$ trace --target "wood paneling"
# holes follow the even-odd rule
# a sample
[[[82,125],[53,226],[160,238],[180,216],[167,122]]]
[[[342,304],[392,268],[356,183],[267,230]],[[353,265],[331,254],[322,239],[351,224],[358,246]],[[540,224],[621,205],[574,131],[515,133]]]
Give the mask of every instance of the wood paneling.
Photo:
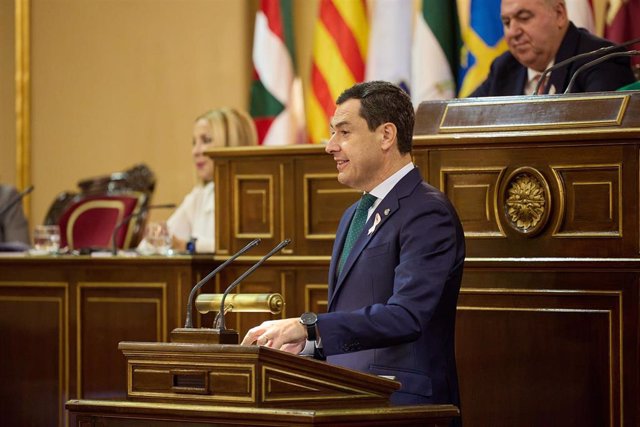
[[[119,341],[167,341],[167,283],[117,283],[79,282],[78,287],[76,320],[77,318],[78,374],[78,395],[85,398],[102,399],[120,397],[124,383],[122,372],[126,372],[125,360],[117,348]],[[110,370],[105,370],[104,366],[111,366]],[[96,347],[103,350],[95,353]]]
[[[69,283],[40,281],[0,281],[0,330],[3,336],[3,349],[0,353],[0,363],[2,375],[2,383],[0,397],[0,409],[3,420],[11,425],[62,425],[64,421],[64,404],[69,397],[69,348],[67,344],[69,333],[68,315],[69,299]]]
[[[262,238],[262,244],[247,255],[265,254],[285,238],[295,237],[290,245],[281,251],[281,255],[310,256],[326,256],[330,254],[339,219],[344,208],[358,199],[358,193],[339,184],[336,179],[337,173],[329,155],[325,154],[320,146],[295,146],[275,149],[264,147],[235,150],[213,150],[216,166],[216,206],[228,206],[228,213],[216,209],[218,235],[216,254],[222,259],[225,255],[235,253],[254,238]],[[229,200],[233,201],[229,207]]]
[[[183,325],[186,297],[196,279],[213,266],[213,260],[202,257],[96,259],[88,257],[0,257],[0,332],[3,336],[0,363],[3,381],[0,387],[0,407],[3,425],[66,425],[65,402],[71,398],[124,398],[126,394],[126,363],[117,346],[122,340],[165,341],[171,329]]]
[[[501,420],[511,426],[527,419],[526,425],[549,425],[561,420],[572,425],[623,425],[625,406],[632,403],[634,392],[623,399],[624,389],[629,393],[633,388],[633,378],[638,378],[637,353],[632,346],[623,346],[638,330],[638,308],[624,302],[637,300],[640,262],[632,262],[628,266],[632,271],[621,270],[609,262],[579,264],[572,267],[569,261],[510,263],[491,262],[479,263],[469,260],[466,267],[464,284],[458,304],[457,329],[457,355],[465,420],[472,425],[482,425],[488,420]],[[498,407],[491,403],[497,399],[503,404]],[[632,416],[637,407],[631,406],[631,413],[627,416]]]

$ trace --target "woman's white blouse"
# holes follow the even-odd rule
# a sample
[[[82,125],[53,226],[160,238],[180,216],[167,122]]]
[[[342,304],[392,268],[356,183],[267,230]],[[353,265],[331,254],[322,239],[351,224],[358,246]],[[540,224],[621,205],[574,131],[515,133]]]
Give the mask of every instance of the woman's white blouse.
[[[186,195],[182,203],[171,216],[167,222],[171,234],[184,241],[189,241],[192,237],[196,239],[196,252],[205,252],[209,253],[214,252],[215,245],[214,206],[214,183],[210,182],[203,186],[196,186],[190,193]]]

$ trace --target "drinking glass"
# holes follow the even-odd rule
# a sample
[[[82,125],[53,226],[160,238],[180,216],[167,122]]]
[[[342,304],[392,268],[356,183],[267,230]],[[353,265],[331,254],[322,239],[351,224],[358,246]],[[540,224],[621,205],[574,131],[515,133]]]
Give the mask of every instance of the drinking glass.
[[[154,254],[167,255],[171,248],[172,240],[166,221],[157,221],[153,222],[150,222],[146,225],[144,238],[153,249]]]
[[[37,225],[34,229],[34,247],[36,251],[52,254],[57,253],[60,247],[60,229],[58,225]]]

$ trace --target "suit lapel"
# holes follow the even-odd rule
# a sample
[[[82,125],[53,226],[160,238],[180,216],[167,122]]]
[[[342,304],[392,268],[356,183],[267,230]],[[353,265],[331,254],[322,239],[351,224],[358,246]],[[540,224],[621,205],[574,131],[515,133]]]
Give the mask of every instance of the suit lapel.
[[[517,68],[516,77],[513,81],[514,87],[508,90],[507,94],[511,93],[515,93],[524,94],[525,86],[528,80],[527,69],[526,67],[522,66],[518,62],[519,67]]]
[[[350,224],[356,209],[358,202],[357,202],[350,206],[343,216],[337,230],[330,263],[329,272],[329,279],[328,294],[330,298],[333,293],[336,285],[337,273],[337,268],[340,256],[348,230]]]
[[[354,245],[339,276],[336,279],[336,272],[337,264],[351,217],[353,216],[353,211],[349,217],[349,221],[345,224],[341,224],[337,238],[337,243],[334,247],[330,269],[330,280],[328,309],[330,309],[343,284],[351,269],[371,240],[377,233],[384,233],[384,226],[399,208],[399,199],[405,197],[411,193],[415,187],[422,179],[417,168],[415,168],[402,179],[398,183],[380,203],[366,223],[362,234]],[[381,218],[375,228],[373,226],[377,216]]]
[[[579,34],[574,25],[571,22],[554,60],[554,63],[558,63],[577,54],[578,39]],[[573,65],[569,65],[560,68],[552,72],[549,81],[549,88],[552,84],[556,89],[556,93],[563,93],[568,83],[568,79],[573,72],[574,71],[568,72],[573,69]],[[571,49],[571,46],[575,46],[577,49]]]

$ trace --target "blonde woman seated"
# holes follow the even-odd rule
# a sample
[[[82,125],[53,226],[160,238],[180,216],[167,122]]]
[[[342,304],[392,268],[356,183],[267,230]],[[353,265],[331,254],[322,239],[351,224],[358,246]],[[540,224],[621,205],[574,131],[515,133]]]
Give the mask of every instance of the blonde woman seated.
[[[214,185],[213,181],[214,171],[213,160],[203,153],[213,147],[257,145],[256,131],[254,123],[250,116],[244,112],[231,108],[223,108],[209,111],[198,117],[194,123],[192,145],[192,154],[198,180],[197,184],[167,221],[168,228],[172,238],[172,248],[177,251],[187,251],[187,243],[195,244],[195,252],[204,253],[215,252],[214,201]],[[147,252],[144,239],[139,247],[140,252]]]

